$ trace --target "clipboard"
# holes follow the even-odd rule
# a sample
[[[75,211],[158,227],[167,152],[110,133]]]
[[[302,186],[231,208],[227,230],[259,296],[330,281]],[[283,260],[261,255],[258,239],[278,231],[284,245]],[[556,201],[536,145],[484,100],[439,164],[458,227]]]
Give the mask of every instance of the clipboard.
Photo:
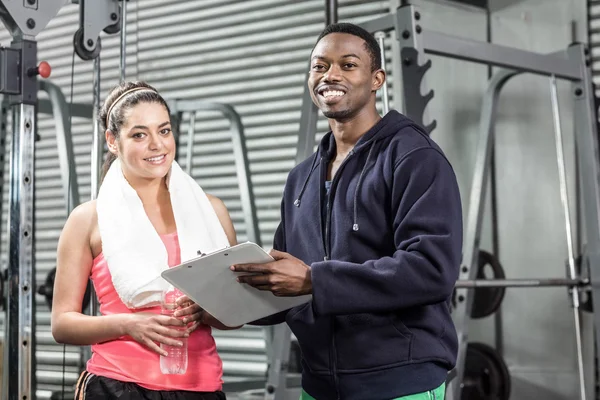
[[[247,242],[216,251],[193,259],[164,271],[160,274],[163,278],[186,295],[197,304],[226,326],[239,326],[286,310],[311,301],[313,295],[307,295],[292,297],[277,297],[269,291],[262,291],[248,285],[236,281],[237,276],[248,273],[230,271],[229,267],[234,264],[259,263],[265,263],[275,260],[256,243]]]

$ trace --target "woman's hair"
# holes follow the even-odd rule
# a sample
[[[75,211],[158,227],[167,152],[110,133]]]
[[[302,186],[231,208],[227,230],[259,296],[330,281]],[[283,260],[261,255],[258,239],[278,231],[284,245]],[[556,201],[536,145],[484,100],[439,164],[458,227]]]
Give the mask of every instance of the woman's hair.
[[[102,133],[109,129],[117,139],[120,131],[125,121],[125,115],[126,111],[141,103],[155,103],[163,105],[170,116],[170,111],[167,103],[154,87],[142,81],[124,82],[111,90],[100,109],[98,113],[98,120]],[[112,163],[117,157],[113,153],[109,151],[102,167],[101,180],[103,180]]]

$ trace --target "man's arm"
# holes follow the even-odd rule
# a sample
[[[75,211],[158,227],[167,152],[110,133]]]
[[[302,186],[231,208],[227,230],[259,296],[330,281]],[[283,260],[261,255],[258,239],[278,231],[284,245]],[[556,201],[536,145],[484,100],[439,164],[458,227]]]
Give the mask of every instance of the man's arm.
[[[432,147],[414,151],[398,162],[395,168],[391,203],[394,208],[394,239],[397,251],[391,256],[369,261],[362,264],[331,260],[311,264],[313,308],[318,315],[327,315],[372,312],[382,312],[442,302],[450,296],[458,277],[462,248],[462,211],[459,191],[455,175],[445,157]]]

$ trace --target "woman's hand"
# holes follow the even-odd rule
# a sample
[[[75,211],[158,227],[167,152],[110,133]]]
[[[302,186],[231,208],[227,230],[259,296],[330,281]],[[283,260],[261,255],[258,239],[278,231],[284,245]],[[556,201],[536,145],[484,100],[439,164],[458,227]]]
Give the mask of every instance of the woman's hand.
[[[139,343],[143,344],[158,354],[166,356],[167,352],[161,348],[156,342],[178,347],[182,346],[182,342],[174,338],[188,337],[189,333],[185,330],[180,328],[185,324],[179,319],[159,314],[141,312],[129,314],[124,325],[124,333],[130,336]]]
[[[192,325],[188,325],[188,333],[194,331],[201,324],[210,326],[220,330],[232,330],[241,328],[241,326],[235,327],[229,327],[223,324],[186,296],[184,295],[177,300],[177,304],[180,308],[175,312],[174,316],[179,318],[185,316],[182,322]]]

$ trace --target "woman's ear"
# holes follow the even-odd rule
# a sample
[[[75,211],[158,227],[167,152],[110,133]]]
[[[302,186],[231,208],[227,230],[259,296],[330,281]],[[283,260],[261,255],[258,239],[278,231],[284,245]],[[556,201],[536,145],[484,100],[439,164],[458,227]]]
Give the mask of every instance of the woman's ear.
[[[105,132],[105,137],[108,149],[110,152],[116,155],[118,154],[118,147],[116,142],[117,140],[113,132],[107,129]]]

